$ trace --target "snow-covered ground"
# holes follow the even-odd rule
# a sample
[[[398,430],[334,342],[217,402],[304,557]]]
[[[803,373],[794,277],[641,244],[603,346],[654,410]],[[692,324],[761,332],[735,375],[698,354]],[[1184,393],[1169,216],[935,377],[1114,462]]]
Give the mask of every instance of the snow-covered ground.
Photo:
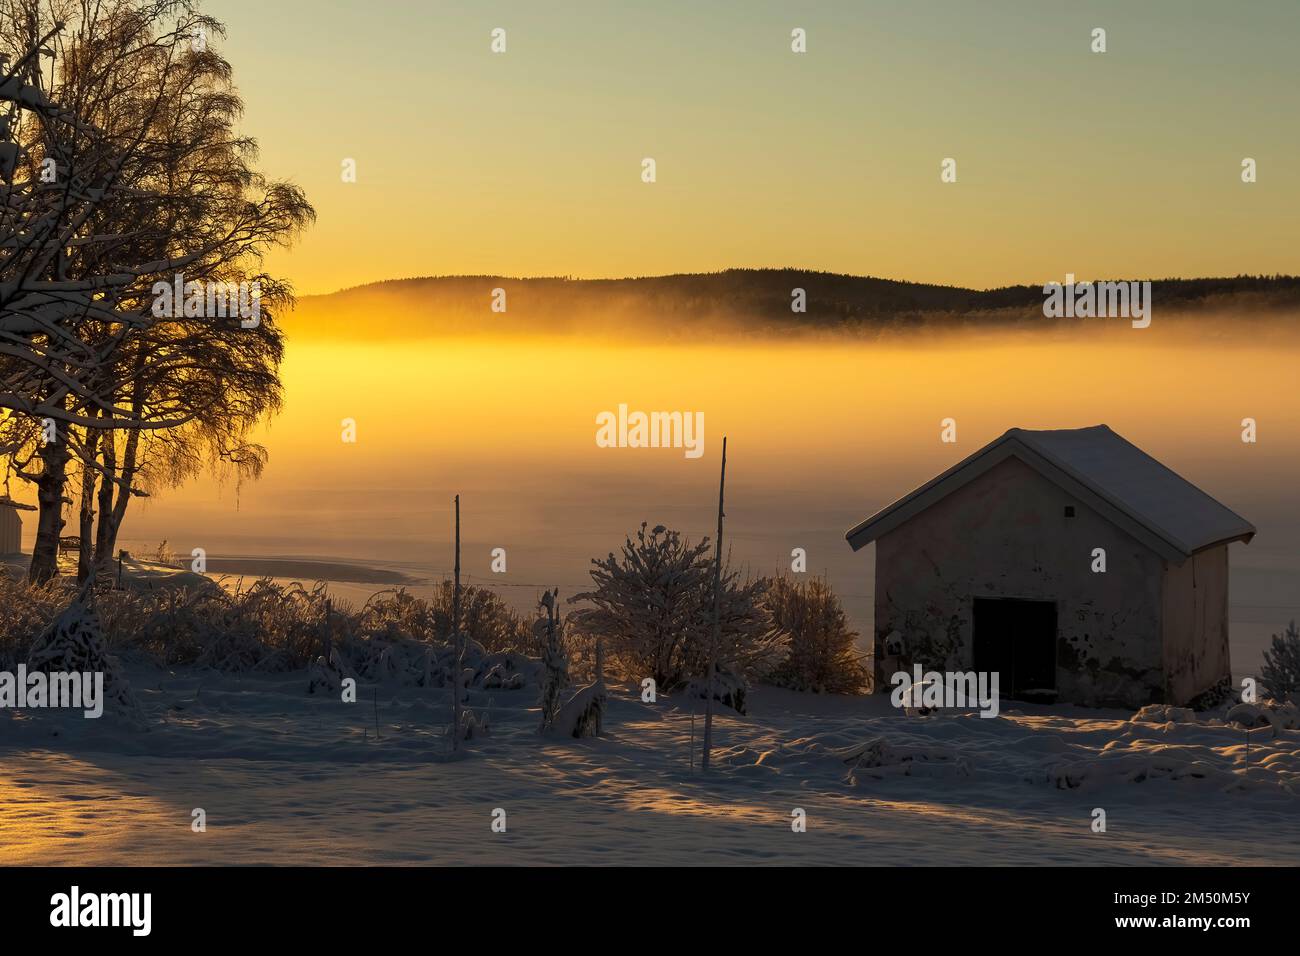
[[[627,864],[1300,864],[1300,730],[1254,730],[1247,769],[1245,732],[1218,722],[1132,722],[1120,712],[1028,708],[992,719],[958,714],[906,717],[892,710],[886,697],[840,698],[759,689],[748,718],[728,713],[717,722],[714,770],[706,777],[690,767],[691,717],[682,700],[643,704],[631,688],[614,688],[602,740],[540,739],[535,690],[474,692],[474,705],[490,719],[491,736],[470,742],[463,760],[447,760],[447,691],[363,686],[357,704],[306,695],[306,674],[238,677],[135,668],[129,672],[149,729],[133,730],[111,714],[94,721],[60,712],[0,713],[0,864],[284,863]],[[207,832],[191,831],[193,808],[206,811]],[[794,808],[806,810],[807,832],[791,831]],[[1106,810],[1106,833],[1092,832],[1094,807]],[[506,810],[506,833],[490,829],[496,808]],[[696,755],[704,721],[695,719]]]

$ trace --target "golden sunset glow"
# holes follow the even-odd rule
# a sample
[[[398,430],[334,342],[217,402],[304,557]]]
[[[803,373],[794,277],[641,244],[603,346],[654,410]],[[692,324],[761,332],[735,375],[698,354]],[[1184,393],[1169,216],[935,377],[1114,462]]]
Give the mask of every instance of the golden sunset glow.
[[[303,184],[319,212],[318,226],[277,263],[307,294],[407,276],[464,274],[610,276],[667,274],[747,266],[796,267],[981,288],[1084,277],[1151,277],[1296,272],[1300,222],[1299,131],[1293,122],[1294,51],[1300,8],[1289,0],[1252,3],[1247,16],[1213,0],[1063,4],[789,2],[532,3],[386,3],[381,9],[301,0],[228,0],[220,12],[230,28],[225,45],[247,103],[247,128],[262,144],[264,167]],[[1110,31],[1108,53],[1089,52],[1089,31],[1100,23]],[[1239,178],[1244,156],[1258,161],[1259,181],[1247,187]],[[489,53],[490,30],[507,29],[507,53]],[[790,31],[807,30],[808,53],[790,53]],[[940,161],[957,159],[957,183],[940,183]],[[657,183],[639,180],[644,157],[657,160]],[[357,183],[341,183],[340,163],[357,160]]]
[[[754,914],[817,918],[932,947],[982,938],[1045,939],[1102,927],[1245,928],[1284,915],[1270,868],[1300,864],[1300,401],[1300,0],[103,0],[0,1],[0,868],[17,867],[3,929],[83,929],[180,941],[393,946],[384,931],[414,922],[545,937],[572,922],[586,947],[588,911],[674,935],[676,911],[709,911],[729,874],[689,881],[685,868],[895,867],[864,907],[772,884]],[[575,867],[665,869],[673,900],[582,880]],[[406,867],[494,867],[444,888]],[[505,874],[554,866],[542,894]]]

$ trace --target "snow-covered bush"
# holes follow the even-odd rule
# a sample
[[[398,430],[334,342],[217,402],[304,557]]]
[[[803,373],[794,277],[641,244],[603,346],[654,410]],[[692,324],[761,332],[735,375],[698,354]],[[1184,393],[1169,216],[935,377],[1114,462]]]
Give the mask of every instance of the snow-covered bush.
[[[601,729],[607,701],[607,693],[603,682],[596,682],[580,688],[559,710],[550,729],[556,735],[578,738],[599,736]]]
[[[261,580],[229,590],[212,585],[194,588],[171,587],[148,591],[117,591],[106,587],[93,597],[105,650],[167,666],[192,665],[233,672],[256,671],[285,672],[312,666],[311,686],[331,687],[345,666],[348,676],[410,685],[443,687],[451,684],[452,650],[440,625],[442,600],[427,602],[402,591],[380,593],[359,610],[331,599],[323,583],[311,587]],[[469,687],[512,690],[539,683],[541,642],[518,635],[529,628],[494,596],[485,599],[481,589],[471,587],[464,663]],[[41,586],[0,575],[0,665],[9,671],[26,659],[36,639],[54,623],[68,603],[71,591],[58,580]]]
[[[168,566],[175,566],[179,563],[176,553],[169,545],[167,540],[163,540],[157,547],[154,553],[151,557],[152,561],[158,564]]]
[[[69,597],[67,590],[53,582],[37,585],[29,583],[25,577],[10,576],[0,566],[0,670],[13,672],[18,664],[26,660],[34,642],[58,616],[66,605]]]
[[[686,677],[686,646],[696,639],[703,592],[709,585],[708,540],[691,547],[678,533],[658,526],[648,533],[644,522],[634,537],[628,536],[620,554],[592,560],[593,590],[571,597],[570,601],[587,601],[592,605],[571,613],[570,621],[588,633],[604,636],[614,668],[629,680],[652,677],[661,688],[679,686]]]
[[[473,585],[462,585],[460,601],[460,630],[467,638],[489,653],[511,651],[522,652],[532,657],[541,657],[542,647],[535,641],[529,622],[515,612],[497,595],[489,589]],[[428,602],[432,621],[432,633],[440,638],[452,633],[452,617],[454,586],[452,581],[442,581]]]
[[[713,682],[713,697],[715,701],[743,715],[747,713],[746,704],[749,685],[743,678],[732,672],[724,666],[720,666]],[[688,683],[685,693],[699,700],[706,700],[709,695],[709,682],[706,676],[702,676]]]
[[[278,585],[266,579],[230,592],[216,587],[186,589],[170,588],[144,592],[106,591],[97,595],[97,605],[110,645],[144,655],[163,665],[192,664],[224,671],[283,671],[301,668],[321,653],[321,632],[332,607],[323,584],[307,589],[298,584]]]
[[[540,731],[544,733],[553,725],[561,707],[561,696],[568,683],[569,674],[568,657],[563,645],[563,622],[558,615],[558,588],[553,592],[546,592],[539,603],[547,615],[534,622],[533,628],[546,643],[542,658],[544,669],[542,681],[540,701],[541,718]]]
[[[1290,701],[1269,699],[1250,703],[1242,702],[1228,708],[1224,716],[1224,723],[1248,729],[1271,727],[1276,735],[1278,731],[1300,728],[1300,707]]]
[[[800,584],[785,575],[768,579],[764,601],[778,632],[786,636],[789,643],[789,654],[767,679],[769,683],[802,691],[851,694],[862,693],[868,682],[868,671],[855,645],[858,634],[849,628],[846,615],[837,596],[825,580],[816,577]]]
[[[600,736],[607,704],[608,696],[603,674],[604,663],[601,640],[597,639],[596,651],[597,655],[596,676],[592,683],[581,688],[560,708],[553,721],[550,728],[555,734],[577,738]]]
[[[29,672],[58,673],[93,673],[103,675],[103,704],[105,708],[138,719],[142,713],[117,660],[105,652],[100,623],[88,593],[84,590],[58,616],[32,644],[26,664]]]
[[[1260,674],[1260,682],[1271,696],[1280,699],[1300,700],[1300,633],[1293,619],[1282,635],[1272,634],[1271,646],[1264,652],[1264,665]]]
[[[589,604],[570,615],[570,622],[589,635],[604,638],[614,672],[623,678],[638,681],[651,676],[661,688],[673,689],[706,672],[712,630],[714,566],[707,537],[695,546],[661,525],[648,531],[644,522],[634,536],[628,536],[619,554],[592,560],[593,590],[569,599]],[[724,566],[720,602],[720,641],[717,662],[748,681],[764,678],[784,657],[786,639],[774,631],[770,615],[762,605],[763,581],[740,582],[737,572]]]

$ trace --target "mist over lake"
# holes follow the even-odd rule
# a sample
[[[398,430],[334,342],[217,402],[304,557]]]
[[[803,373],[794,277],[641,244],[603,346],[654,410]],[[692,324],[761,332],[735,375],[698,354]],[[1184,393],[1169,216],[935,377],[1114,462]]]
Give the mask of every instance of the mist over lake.
[[[309,303],[294,320],[284,372],[287,407],[262,433],[272,459],[263,480],[237,488],[200,480],[140,503],[123,533],[126,547],[149,553],[163,538],[182,557],[202,546],[222,573],[329,579],[338,597],[357,602],[403,579],[417,593],[451,572],[451,498],[461,493],[465,579],[494,588],[520,611],[532,608],[541,589],[558,586],[563,597],[587,588],[589,560],[615,549],[642,521],[676,528],[696,540],[715,528],[718,456],[723,434],[729,437],[726,550],[756,575],[789,570],[792,548],[806,549],[809,573],[825,574],[842,597],[853,625],[864,637],[871,632],[874,547],[854,555],[844,540],[845,530],[1011,428],[1068,428],[1104,423],[1257,525],[1255,541],[1230,548],[1233,666],[1241,674],[1256,668],[1269,635],[1298,613],[1300,530],[1292,492],[1300,450],[1296,403],[1279,384],[1294,377],[1294,334],[1284,326],[1217,319],[1183,324],[1159,313],[1148,330],[1103,320],[1067,330],[942,330],[873,338],[852,334],[673,337],[661,343],[643,327],[626,334],[493,334],[487,319],[469,335],[439,335],[404,343],[366,335],[374,314],[331,315],[330,335],[312,333],[321,306]],[[597,415],[616,412],[621,403],[634,410],[703,413],[702,455],[691,459],[679,448],[598,448]],[[493,548],[506,548],[507,574],[489,572]],[[940,442],[940,421],[956,419],[958,442]],[[1258,421],[1258,443],[1241,442],[1241,420]],[[342,441],[343,420],[356,420],[356,443]],[[301,558],[335,562],[334,568],[302,564]],[[240,558],[295,560],[241,564]]]

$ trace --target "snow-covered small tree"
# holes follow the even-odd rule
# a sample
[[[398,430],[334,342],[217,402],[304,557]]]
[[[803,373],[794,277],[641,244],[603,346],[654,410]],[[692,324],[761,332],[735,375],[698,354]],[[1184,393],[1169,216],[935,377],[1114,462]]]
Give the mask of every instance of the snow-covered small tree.
[[[629,535],[620,554],[593,560],[591,574],[596,589],[570,598],[591,605],[571,613],[569,622],[591,636],[605,638],[613,666],[626,678],[639,681],[651,676],[662,689],[678,688],[706,673],[713,622],[714,562],[708,537],[694,545],[660,524],[648,532],[644,523],[633,537]],[[775,632],[761,600],[765,584],[759,579],[742,582],[738,571],[723,563],[719,605],[720,635],[716,658],[720,672],[727,671],[746,683],[760,679],[783,660],[786,638]]]
[[[692,546],[677,533],[659,525],[648,532],[644,522],[634,536],[628,536],[619,554],[592,560],[593,590],[570,597],[570,602],[587,601],[592,605],[573,612],[569,620],[586,633],[605,637],[612,659],[627,678],[651,677],[663,688],[679,686],[688,676],[685,657],[688,645],[698,637],[703,598],[711,584],[708,539]]]
[[[788,639],[774,627],[773,620],[764,603],[767,582],[759,577],[742,582],[739,572],[730,568],[728,562],[723,565],[719,606],[720,631],[716,659],[720,683],[723,676],[727,677],[732,687],[746,688],[767,678],[787,655]],[[686,652],[686,671],[693,677],[707,678],[708,645],[712,626],[712,580],[701,597],[698,626]],[[716,686],[715,699],[724,699],[721,686]],[[735,708],[743,712],[743,706]]]
[[[1260,681],[1271,696],[1279,700],[1288,699],[1296,700],[1300,695],[1300,633],[1293,619],[1282,635],[1272,634],[1271,646],[1264,653],[1264,665],[1260,674]]]
[[[824,579],[813,578],[799,584],[785,575],[768,580],[764,601],[778,631],[789,638],[789,654],[768,678],[772,684],[802,691],[854,694],[862,692],[870,677],[855,644],[858,635],[850,629],[844,610],[836,594]]]
[[[563,645],[563,623],[558,613],[558,588],[551,592],[545,592],[539,604],[546,612],[546,617],[537,619],[533,628],[544,643],[543,661],[544,669],[540,697],[541,719],[540,731],[544,733],[553,725],[561,707],[561,696],[568,683],[568,657]]]

